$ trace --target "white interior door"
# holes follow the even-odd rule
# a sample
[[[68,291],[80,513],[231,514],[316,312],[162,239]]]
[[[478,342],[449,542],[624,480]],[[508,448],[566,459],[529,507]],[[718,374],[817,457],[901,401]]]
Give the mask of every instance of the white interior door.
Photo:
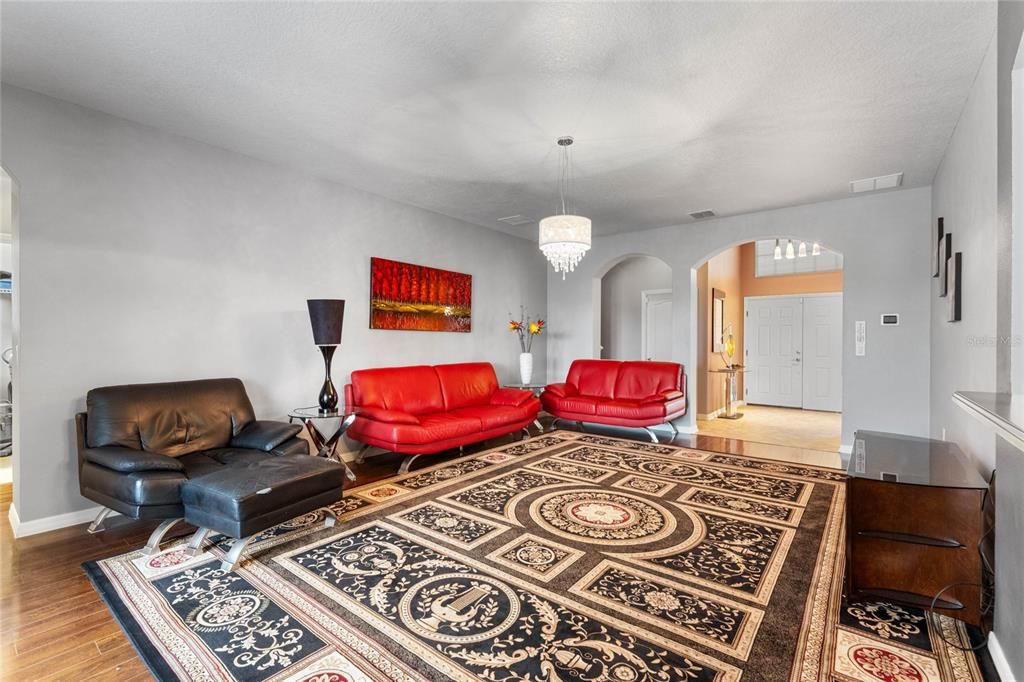
[[[745,318],[744,337],[746,366],[744,399],[747,403],[799,408],[803,406],[802,351],[803,338],[802,307],[802,297],[745,298]]]
[[[842,408],[842,293],[824,296],[805,297],[803,311],[803,408],[807,409],[839,412]]]
[[[672,357],[671,345],[672,325],[672,291],[655,290],[642,292],[643,306],[643,316],[642,353],[641,357],[645,360],[670,361]]]

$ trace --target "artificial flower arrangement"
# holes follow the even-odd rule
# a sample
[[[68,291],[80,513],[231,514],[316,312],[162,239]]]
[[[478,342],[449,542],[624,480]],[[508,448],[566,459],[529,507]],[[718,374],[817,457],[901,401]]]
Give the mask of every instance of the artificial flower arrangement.
[[[519,320],[511,319],[508,324],[509,331],[516,333],[523,353],[527,353],[531,351],[533,338],[543,333],[545,326],[545,322],[543,319],[531,320],[523,307]]]

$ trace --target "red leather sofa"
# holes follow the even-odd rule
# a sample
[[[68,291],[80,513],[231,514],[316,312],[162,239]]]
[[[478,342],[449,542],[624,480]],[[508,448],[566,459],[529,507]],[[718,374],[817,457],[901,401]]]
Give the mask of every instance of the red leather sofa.
[[[345,404],[357,416],[345,435],[364,444],[361,457],[369,446],[414,456],[435,453],[522,430],[536,420],[541,404],[531,391],[500,387],[493,367],[490,363],[462,363],[433,366],[414,366],[357,370],[352,372],[351,383],[345,386]],[[405,473],[412,461],[412,456],[402,463],[401,473]]]
[[[574,421],[645,429],[653,441],[657,443],[657,436],[647,427],[666,423],[677,433],[671,421],[686,414],[685,375],[681,364],[666,362],[598,360],[577,360],[572,363],[565,383],[548,384],[540,398],[545,410],[558,419]]]

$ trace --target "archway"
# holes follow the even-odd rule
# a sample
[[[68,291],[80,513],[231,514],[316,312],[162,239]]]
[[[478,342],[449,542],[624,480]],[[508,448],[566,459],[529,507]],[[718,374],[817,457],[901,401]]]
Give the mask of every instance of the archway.
[[[835,249],[793,236],[773,237],[735,243],[717,250],[694,267],[689,321],[693,336],[689,366],[695,377],[691,405],[701,434],[835,452],[840,449],[842,426],[843,255]]]
[[[595,306],[596,317],[598,321],[598,346],[595,357],[624,360],[648,359],[671,360],[672,308],[672,269],[666,262],[654,256],[636,254],[620,258],[606,268],[599,278]]]

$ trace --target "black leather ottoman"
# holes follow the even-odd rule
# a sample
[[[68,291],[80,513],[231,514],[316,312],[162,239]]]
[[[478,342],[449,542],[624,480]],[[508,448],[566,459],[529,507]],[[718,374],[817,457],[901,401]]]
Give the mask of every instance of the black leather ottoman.
[[[221,565],[225,571],[236,569],[245,547],[254,535],[275,525],[339,501],[342,497],[342,487],[345,477],[345,467],[334,461],[310,456],[282,456],[253,461],[243,466],[228,467],[189,480],[181,485],[180,493],[186,521],[198,527],[188,544],[190,555],[198,554],[207,535],[214,531],[233,537],[237,540]],[[325,525],[333,526],[336,519],[329,508]]]

